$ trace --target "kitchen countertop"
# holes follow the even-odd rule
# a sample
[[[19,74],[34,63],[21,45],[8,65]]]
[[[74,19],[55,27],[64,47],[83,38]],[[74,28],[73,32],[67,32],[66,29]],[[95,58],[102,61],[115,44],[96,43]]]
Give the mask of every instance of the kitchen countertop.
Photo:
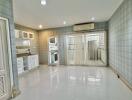
[[[22,53],[20,54],[16,54],[18,58],[19,57],[23,57],[27,56],[38,55],[36,54],[32,54],[26,53]]]

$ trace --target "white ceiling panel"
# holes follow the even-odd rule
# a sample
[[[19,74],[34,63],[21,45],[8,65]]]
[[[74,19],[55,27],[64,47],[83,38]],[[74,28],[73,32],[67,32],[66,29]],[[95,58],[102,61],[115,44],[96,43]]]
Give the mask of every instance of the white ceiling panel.
[[[14,17],[15,23],[29,27],[36,29],[39,29],[38,25],[42,24],[44,29],[49,28],[60,27],[72,25],[78,23],[87,22],[91,21],[91,17],[95,17],[95,21],[99,22],[101,21],[105,21],[109,20],[112,15],[122,2],[124,0],[47,0],[47,4],[46,6],[42,6],[40,0],[13,0]],[[64,26],[63,22],[66,21],[66,23]]]

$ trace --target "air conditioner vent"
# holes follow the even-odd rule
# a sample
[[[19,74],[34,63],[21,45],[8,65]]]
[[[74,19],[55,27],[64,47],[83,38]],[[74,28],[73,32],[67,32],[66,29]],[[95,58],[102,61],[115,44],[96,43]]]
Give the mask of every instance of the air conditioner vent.
[[[93,30],[95,27],[94,23],[86,23],[82,24],[77,24],[73,26],[73,31],[77,32],[78,31],[86,31]]]

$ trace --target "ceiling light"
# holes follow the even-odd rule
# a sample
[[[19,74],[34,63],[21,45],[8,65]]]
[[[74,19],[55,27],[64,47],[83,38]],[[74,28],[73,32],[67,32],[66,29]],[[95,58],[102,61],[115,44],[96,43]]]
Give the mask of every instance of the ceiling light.
[[[40,30],[43,26],[41,25],[39,25]]]
[[[95,19],[95,17],[92,17],[91,20],[94,21]]]
[[[41,5],[46,5],[46,0],[41,0]]]
[[[66,22],[66,21],[64,21],[63,23],[65,26]]]

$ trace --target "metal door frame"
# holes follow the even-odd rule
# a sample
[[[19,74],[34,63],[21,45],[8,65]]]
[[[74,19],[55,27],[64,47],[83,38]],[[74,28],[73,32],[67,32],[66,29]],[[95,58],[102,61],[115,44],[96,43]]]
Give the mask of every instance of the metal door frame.
[[[106,64],[102,65],[106,67],[108,63],[108,53],[107,55],[108,51],[107,47],[108,49],[107,45],[108,47],[107,40],[107,31],[103,30],[104,31],[98,31],[86,32],[86,34],[81,32],[77,34],[75,33],[67,34],[66,37],[66,51],[65,56],[66,54],[65,63],[66,61],[67,65],[72,66],[91,66],[93,65],[89,65],[81,64],[83,65],[78,64],[80,65],[74,64],[68,64],[67,61],[67,45],[68,47],[67,42],[67,37],[69,36],[73,36],[76,35],[74,36],[78,35],[82,35],[80,34],[85,35],[89,33],[90,34],[95,33],[99,33],[103,32],[104,34],[104,44],[106,52],[105,54],[106,56]],[[96,64],[96,66],[97,66],[97,65]]]

